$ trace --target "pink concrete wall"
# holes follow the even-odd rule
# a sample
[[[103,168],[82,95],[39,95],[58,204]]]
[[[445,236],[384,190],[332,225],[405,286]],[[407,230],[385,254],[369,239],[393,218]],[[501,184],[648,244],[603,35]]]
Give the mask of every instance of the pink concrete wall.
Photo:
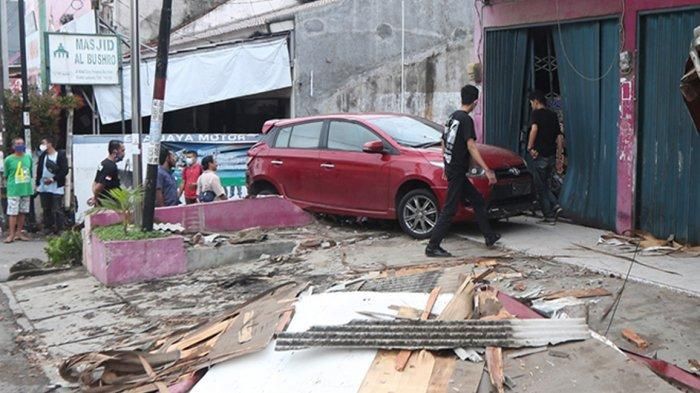
[[[136,241],[117,241],[103,242],[93,233],[90,237],[90,258],[85,260],[87,270],[100,281],[107,285],[115,285],[136,282],[143,282],[187,272],[187,258],[183,240],[181,236],[173,236],[165,238]]]
[[[155,218],[157,222],[179,223],[189,231],[228,232],[254,227],[272,228],[302,226],[310,224],[312,220],[310,215],[286,199],[279,197],[266,197],[260,198],[212,202],[156,209]]]
[[[557,20],[568,21],[608,16],[619,16],[623,11],[624,39],[622,50],[630,51],[635,57],[638,50],[637,35],[637,20],[640,12],[678,8],[700,4],[699,0],[557,0],[494,0],[491,5],[480,8],[480,26],[475,28],[474,51],[479,59],[483,59],[483,35],[485,29],[524,26],[536,24],[556,23]],[[637,140],[636,89],[637,69],[630,74],[620,76],[620,91],[621,103],[619,108],[618,158],[617,211],[616,228],[619,233],[635,227],[635,209]],[[484,100],[480,99],[479,110],[474,113],[478,136],[483,137],[483,110],[490,110],[482,107]],[[488,73],[488,65],[484,63],[484,73]]]

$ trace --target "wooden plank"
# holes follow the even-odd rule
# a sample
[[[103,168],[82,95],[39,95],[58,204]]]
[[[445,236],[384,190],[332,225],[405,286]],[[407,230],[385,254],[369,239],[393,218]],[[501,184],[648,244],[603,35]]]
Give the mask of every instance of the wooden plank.
[[[438,317],[437,320],[463,320],[469,318],[473,311],[473,300],[474,284],[470,276],[460,285],[460,286],[446,306]]]
[[[505,379],[503,368],[503,364],[502,351],[500,347],[487,347],[486,349],[485,356],[490,380],[493,387],[495,387],[498,393],[504,393],[505,391],[504,385]]]
[[[623,337],[629,341],[634,344],[639,348],[643,349],[648,347],[649,343],[635,332],[633,329],[626,328],[621,331]]]
[[[448,392],[448,388],[456,367],[456,362],[453,355],[437,355],[435,358],[435,362],[427,393],[444,393]]]
[[[557,299],[565,297],[586,298],[591,297],[610,296],[613,294],[607,290],[603,288],[591,288],[589,289],[583,289],[565,290],[553,292],[545,295],[542,299],[549,300]]]
[[[422,313],[420,317],[421,320],[427,320],[433,308],[441,289],[437,287],[432,290],[430,294],[425,308]],[[402,371],[404,370],[413,351],[407,350],[403,350],[399,352],[396,358],[396,371]]]
[[[494,288],[489,287],[482,290],[477,294],[478,302],[477,301],[480,319],[485,320],[498,320],[514,318],[502,305],[498,297],[498,291]],[[489,373],[489,378],[492,385],[499,393],[505,393],[504,385],[505,379],[503,368],[502,348],[498,347],[487,347],[485,354],[486,366]]]

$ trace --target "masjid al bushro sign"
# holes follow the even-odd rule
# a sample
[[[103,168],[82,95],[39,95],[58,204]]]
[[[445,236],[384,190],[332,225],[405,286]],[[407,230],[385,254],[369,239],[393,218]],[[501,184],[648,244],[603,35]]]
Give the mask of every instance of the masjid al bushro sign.
[[[119,85],[119,63],[121,58],[118,37],[111,35],[94,35],[80,34],[46,33],[47,62],[49,83],[65,85]]]

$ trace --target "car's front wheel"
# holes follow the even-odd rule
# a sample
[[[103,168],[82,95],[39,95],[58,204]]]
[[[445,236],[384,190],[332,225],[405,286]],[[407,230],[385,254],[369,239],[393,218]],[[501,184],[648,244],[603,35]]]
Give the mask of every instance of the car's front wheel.
[[[399,223],[403,231],[412,237],[418,239],[425,239],[430,237],[437,221],[438,215],[438,210],[437,199],[431,191],[426,189],[416,189],[409,192],[400,200],[398,208],[398,215]]]

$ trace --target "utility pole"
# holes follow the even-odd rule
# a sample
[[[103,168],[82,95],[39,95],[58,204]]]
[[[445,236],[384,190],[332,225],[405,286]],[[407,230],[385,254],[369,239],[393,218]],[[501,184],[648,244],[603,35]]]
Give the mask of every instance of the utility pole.
[[[25,146],[26,144],[28,153],[31,154],[32,149],[31,140],[30,115],[29,95],[26,42],[25,15],[25,9],[24,0],[18,0],[20,44],[21,64],[21,74],[23,105],[23,111],[22,121],[24,132]]]
[[[139,187],[142,183],[141,147],[141,135],[142,131],[141,114],[140,77],[140,48],[139,25],[139,13],[138,0],[131,0],[131,105],[131,119],[132,143],[136,149],[136,153],[132,155],[133,171],[133,187]],[[135,224],[141,225],[141,209],[138,207],[134,213]]]
[[[170,36],[172,7],[172,0],[163,0],[159,30],[158,47],[156,58],[156,64],[154,88],[149,135],[150,137],[150,147],[148,155],[145,200],[144,198],[143,231],[152,231],[154,218],[156,186],[157,176],[159,161],[164,105]]]
[[[7,56],[8,47],[7,38],[7,15],[6,0],[0,0],[0,151],[4,146],[5,131],[4,108],[4,90],[9,87],[9,83],[7,63],[8,59]]]

